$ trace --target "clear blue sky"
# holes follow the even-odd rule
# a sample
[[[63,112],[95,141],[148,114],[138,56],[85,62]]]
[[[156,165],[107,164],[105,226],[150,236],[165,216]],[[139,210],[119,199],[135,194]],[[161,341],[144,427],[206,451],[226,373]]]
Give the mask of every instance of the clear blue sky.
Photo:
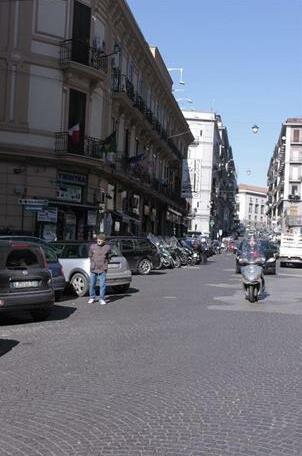
[[[280,132],[282,122],[288,117],[302,117],[302,0],[128,0],[129,5],[147,41],[158,47],[168,67],[184,67],[185,91],[177,93],[177,98],[188,97],[194,101],[193,105],[182,103],[181,107],[188,109],[192,108],[221,114],[229,134],[238,173],[238,182],[259,185],[266,185],[266,175],[269,161]],[[181,88],[177,84],[178,76],[177,71],[170,74],[175,81],[175,88]],[[260,128],[258,134],[252,134],[251,127],[256,123]],[[252,174],[246,173],[249,168]]]

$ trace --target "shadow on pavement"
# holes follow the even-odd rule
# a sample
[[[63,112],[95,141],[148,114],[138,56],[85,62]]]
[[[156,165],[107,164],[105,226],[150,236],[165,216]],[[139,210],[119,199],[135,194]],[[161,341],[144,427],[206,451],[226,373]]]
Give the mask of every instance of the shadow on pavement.
[[[114,290],[109,288],[107,293],[105,294],[108,296],[122,296],[134,294],[139,292],[140,290],[136,288],[132,287],[128,289],[127,292],[121,293],[119,293],[115,291]]]
[[[18,311],[14,312],[8,312],[4,314],[0,315],[0,326],[13,325],[18,325],[26,323],[32,323],[33,321],[29,312],[27,311]],[[76,311],[77,308],[60,305],[55,304],[49,316],[45,321],[57,321],[66,319]]]
[[[0,339],[0,357],[4,355],[17,345],[19,344],[19,341],[15,340],[7,339]]]

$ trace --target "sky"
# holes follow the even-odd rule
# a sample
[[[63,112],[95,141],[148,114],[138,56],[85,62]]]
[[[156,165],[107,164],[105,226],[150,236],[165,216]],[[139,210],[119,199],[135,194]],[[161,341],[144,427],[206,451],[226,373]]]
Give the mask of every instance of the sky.
[[[227,128],[237,170],[238,182],[257,185],[266,185],[266,175],[270,159],[279,136],[282,124],[289,117],[302,117],[302,0],[127,0],[130,8],[148,43],[158,47],[168,68],[184,68],[183,77],[186,86],[179,85],[179,71],[171,72],[174,83],[173,89],[186,89],[175,93],[176,98],[189,98],[193,100],[192,104],[185,101],[179,101],[181,109],[194,109],[202,111],[213,111],[221,115],[224,124]],[[258,134],[254,134],[251,129],[254,124],[259,126]]]

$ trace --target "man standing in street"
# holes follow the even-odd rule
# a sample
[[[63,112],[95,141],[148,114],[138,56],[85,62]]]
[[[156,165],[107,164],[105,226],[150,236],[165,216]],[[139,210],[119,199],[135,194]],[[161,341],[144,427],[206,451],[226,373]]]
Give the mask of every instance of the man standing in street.
[[[99,302],[102,306],[106,304],[105,298],[106,282],[106,273],[108,268],[108,264],[109,256],[111,248],[106,242],[106,238],[104,234],[99,234],[96,238],[96,244],[92,244],[89,251],[90,265],[90,282],[89,295],[90,297],[88,303],[93,303],[96,299],[96,288],[97,278],[99,281]]]

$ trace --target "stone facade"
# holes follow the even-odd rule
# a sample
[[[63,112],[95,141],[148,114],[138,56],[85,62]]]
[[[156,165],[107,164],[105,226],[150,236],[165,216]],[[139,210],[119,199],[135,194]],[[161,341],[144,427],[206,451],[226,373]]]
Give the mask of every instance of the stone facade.
[[[237,204],[238,216],[240,223],[246,227],[251,228],[265,228],[267,225],[266,211],[267,209],[267,190],[265,187],[253,186],[255,185],[240,184],[237,197]]]
[[[189,146],[188,159],[184,161],[183,196],[187,198],[191,206],[190,223],[190,230],[209,234],[215,238],[220,231],[225,235],[230,233],[235,229],[236,209],[235,195],[237,190],[236,173],[231,147],[229,143],[227,131],[219,115],[209,112],[183,111],[185,117],[194,137],[194,142]]]
[[[268,208],[267,213],[269,226],[276,231],[291,230],[300,232],[302,225],[302,204],[301,200],[302,170],[302,118],[288,118],[282,126],[278,140],[271,159],[268,171]]]
[[[189,128],[172,94],[172,80],[157,48],[149,48],[125,0],[57,0],[50,2],[35,0],[31,2],[0,2],[0,232],[23,232],[65,239],[80,239],[90,237],[95,231],[104,230],[109,234],[142,233],[150,231],[163,234],[181,233],[187,204],[180,196],[181,188],[182,160],[186,157],[188,145],[193,139],[190,133],[180,136],[172,136]],[[39,200],[45,204],[41,209]]]

